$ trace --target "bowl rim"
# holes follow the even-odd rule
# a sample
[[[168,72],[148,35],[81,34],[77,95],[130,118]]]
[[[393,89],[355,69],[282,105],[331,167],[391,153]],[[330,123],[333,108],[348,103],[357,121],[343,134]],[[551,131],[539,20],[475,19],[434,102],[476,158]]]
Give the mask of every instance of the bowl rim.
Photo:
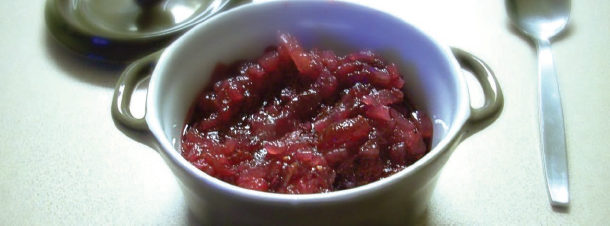
[[[183,157],[164,133],[159,119],[154,95],[161,89],[159,79],[162,75],[159,68],[165,67],[179,52],[177,47],[190,40],[197,30],[203,29],[207,24],[215,23],[223,18],[246,10],[278,4],[287,4],[283,1],[269,1],[246,4],[221,13],[203,22],[172,43],[162,54],[152,74],[149,85],[146,103],[147,112],[145,118],[150,130],[163,153],[169,161],[198,182],[202,182],[214,189],[235,197],[240,197],[258,201],[277,203],[293,202],[297,201],[301,204],[348,200],[358,197],[362,197],[379,192],[393,184],[398,183],[401,179],[413,174],[425,166],[431,164],[442,155],[449,152],[452,145],[458,138],[471,113],[467,84],[461,73],[460,67],[450,48],[429,35],[419,28],[408,22],[389,13],[353,2],[334,1],[364,10],[369,10],[399,21],[405,26],[409,27],[420,35],[426,38],[439,49],[456,80],[458,90],[461,95],[458,99],[454,120],[448,125],[444,125],[447,129],[446,135],[422,158],[396,173],[376,181],[353,188],[325,193],[303,194],[286,194],[257,191],[239,187],[216,178],[205,173],[194,166]],[[329,1],[293,0],[289,4],[325,4]]]

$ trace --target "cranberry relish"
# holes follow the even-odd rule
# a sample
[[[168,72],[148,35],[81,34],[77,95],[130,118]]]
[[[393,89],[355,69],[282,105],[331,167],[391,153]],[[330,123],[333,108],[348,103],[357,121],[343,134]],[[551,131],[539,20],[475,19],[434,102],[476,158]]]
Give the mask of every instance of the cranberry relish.
[[[327,192],[355,187],[375,181],[399,171],[419,159],[428,152],[432,133],[432,125],[429,117],[408,105],[402,91],[404,82],[395,65],[386,63],[381,57],[370,51],[363,51],[337,57],[333,51],[317,50],[305,51],[296,39],[289,34],[279,34],[279,46],[267,48],[259,59],[251,61],[241,61],[228,65],[218,64],[214,71],[210,82],[192,108],[182,140],[182,155],[195,166],[210,175],[237,186],[262,191],[297,194]]]

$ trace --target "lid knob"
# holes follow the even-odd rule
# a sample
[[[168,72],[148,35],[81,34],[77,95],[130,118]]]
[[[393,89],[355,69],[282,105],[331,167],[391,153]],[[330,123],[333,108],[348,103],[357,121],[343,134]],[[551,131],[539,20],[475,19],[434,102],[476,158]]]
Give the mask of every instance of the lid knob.
[[[160,2],[162,1],[160,0],[135,0],[135,1],[140,7],[145,8],[151,8],[153,7]]]

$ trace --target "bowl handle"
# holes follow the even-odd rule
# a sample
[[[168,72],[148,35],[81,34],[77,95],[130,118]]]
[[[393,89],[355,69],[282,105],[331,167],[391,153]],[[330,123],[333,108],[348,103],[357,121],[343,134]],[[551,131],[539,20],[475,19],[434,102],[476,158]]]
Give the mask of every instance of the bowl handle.
[[[142,131],[148,131],[148,127],[145,120],[145,117],[137,118],[132,115],[129,108],[133,91],[138,83],[149,76],[156,64],[163,50],[160,50],[130,64],[124,71],[119,78],[115,87],[115,90],[112,102],[111,111],[113,118],[126,127],[133,130]]]
[[[482,107],[476,108],[471,107],[471,114],[468,121],[470,124],[474,124],[490,118],[500,111],[503,106],[503,95],[499,84],[492,71],[487,64],[477,57],[467,52],[457,48],[452,48],[452,52],[456,57],[461,66],[465,67],[471,71],[482,88],[484,95],[484,104]]]

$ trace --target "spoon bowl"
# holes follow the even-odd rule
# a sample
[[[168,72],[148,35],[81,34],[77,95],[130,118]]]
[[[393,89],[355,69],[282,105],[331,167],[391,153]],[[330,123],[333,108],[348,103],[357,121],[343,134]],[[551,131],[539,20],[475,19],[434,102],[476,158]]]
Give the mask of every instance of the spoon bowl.
[[[506,3],[507,10],[509,17],[516,27],[529,36],[536,39],[550,40],[550,39],[564,30],[569,20],[571,8],[570,0],[507,0]]]

